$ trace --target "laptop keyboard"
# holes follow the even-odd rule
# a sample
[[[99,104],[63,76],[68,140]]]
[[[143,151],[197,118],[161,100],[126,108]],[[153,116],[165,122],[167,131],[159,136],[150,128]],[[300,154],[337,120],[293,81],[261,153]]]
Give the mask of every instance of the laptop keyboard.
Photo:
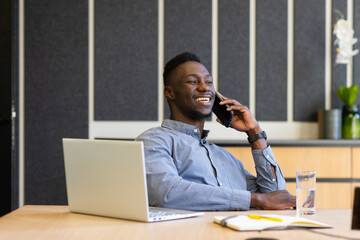
[[[170,209],[166,209],[166,210],[153,207],[150,207],[149,210],[149,217],[154,218],[169,216],[172,216],[182,214],[177,211],[174,211]]]
[[[159,221],[175,219],[193,217],[205,214],[202,212],[196,212],[184,210],[174,209],[165,208],[155,207],[149,207],[149,213],[148,211],[150,221]]]

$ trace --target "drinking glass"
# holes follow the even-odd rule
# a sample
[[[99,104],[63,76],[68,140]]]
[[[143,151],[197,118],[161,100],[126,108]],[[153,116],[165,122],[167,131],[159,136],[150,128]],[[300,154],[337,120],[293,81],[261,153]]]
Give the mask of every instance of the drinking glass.
[[[310,215],[315,214],[315,200],[316,178],[316,172],[314,171],[297,171],[296,174],[296,202],[297,216],[302,215]]]

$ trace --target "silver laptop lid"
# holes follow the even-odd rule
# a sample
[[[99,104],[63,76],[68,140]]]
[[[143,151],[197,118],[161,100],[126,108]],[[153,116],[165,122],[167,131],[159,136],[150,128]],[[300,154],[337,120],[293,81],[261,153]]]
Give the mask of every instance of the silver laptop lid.
[[[78,139],[63,139],[63,144],[68,201],[69,207],[72,212],[74,212],[142,221],[148,221],[148,204],[145,171],[144,155],[142,142],[135,141],[100,140]]]

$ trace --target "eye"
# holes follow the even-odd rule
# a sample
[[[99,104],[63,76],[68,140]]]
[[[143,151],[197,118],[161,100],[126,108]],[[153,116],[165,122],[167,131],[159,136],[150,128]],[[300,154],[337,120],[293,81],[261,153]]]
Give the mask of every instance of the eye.
[[[197,80],[195,79],[189,79],[185,82],[192,85],[193,85],[197,84]]]
[[[210,85],[213,84],[213,80],[212,79],[208,79],[204,81],[206,82],[205,83]]]

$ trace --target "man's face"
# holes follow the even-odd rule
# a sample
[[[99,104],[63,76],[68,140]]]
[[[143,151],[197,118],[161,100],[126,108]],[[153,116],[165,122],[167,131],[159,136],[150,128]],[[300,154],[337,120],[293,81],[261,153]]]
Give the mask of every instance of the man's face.
[[[180,111],[182,115],[193,120],[203,119],[211,115],[213,103],[214,103],[215,90],[213,85],[213,81],[212,77],[204,66],[200,63],[192,61],[188,61],[178,66],[170,75],[170,82],[169,84],[173,91],[173,102],[176,106],[176,109],[172,109],[172,111]]]

